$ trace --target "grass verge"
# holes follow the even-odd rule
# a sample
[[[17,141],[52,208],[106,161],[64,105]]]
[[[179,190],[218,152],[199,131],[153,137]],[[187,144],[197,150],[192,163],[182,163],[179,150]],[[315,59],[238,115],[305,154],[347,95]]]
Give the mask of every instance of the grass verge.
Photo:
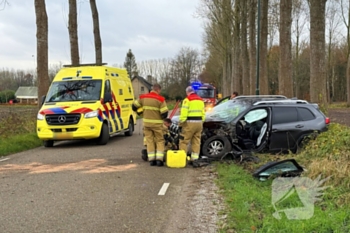
[[[350,128],[337,124],[331,124],[329,131],[319,135],[316,139],[309,142],[302,152],[298,154],[280,155],[258,155],[261,160],[258,164],[249,163],[245,164],[227,164],[221,163],[217,164],[218,179],[217,182],[225,199],[226,209],[221,213],[227,215],[225,222],[220,224],[221,228],[220,232],[288,232],[315,232],[319,233],[324,232],[350,232],[350,158]],[[276,212],[284,209],[301,208],[305,206],[296,191],[281,203],[273,205],[273,197],[272,186],[273,178],[263,182],[253,178],[252,173],[256,168],[269,161],[286,159],[293,158],[307,170],[301,176],[315,180],[320,174],[322,179],[329,177],[331,178],[322,186],[329,186],[323,190],[324,195],[318,197],[319,199],[310,209],[313,210],[312,217],[301,220],[294,220],[288,219],[286,214],[282,211]],[[280,219],[274,218],[279,216]]]
[[[1,138],[0,147],[0,156],[4,156],[15,153],[31,149],[38,147],[42,145],[42,141],[39,139],[35,133],[26,133],[28,134],[16,135],[2,139]]]
[[[36,110],[34,107],[32,110],[26,109],[24,112],[22,108],[0,108],[0,156],[4,156],[15,153],[38,147],[43,143],[39,140],[36,134],[35,128],[36,124]]]

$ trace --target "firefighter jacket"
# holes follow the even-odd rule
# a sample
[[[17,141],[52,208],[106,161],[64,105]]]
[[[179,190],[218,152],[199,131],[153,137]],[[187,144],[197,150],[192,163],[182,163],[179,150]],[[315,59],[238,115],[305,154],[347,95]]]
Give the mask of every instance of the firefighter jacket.
[[[189,95],[183,100],[183,101],[181,109],[180,118],[180,123],[190,120],[200,121],[204,121],[205,119],[205,108],[204,101],[197,94],[193,93]]]
[[[164,97],[163,97],[154,91],[152,91],[149,93],[140,95],[140,98],[134,102],[132,107],[134,111],[136,111],[141,108],[143,108],[143,114],[142,112],[144,126],[151,126],[155,124],[163,124],[163,119],[165,119],[168,115],[168,110],[166,102]]]

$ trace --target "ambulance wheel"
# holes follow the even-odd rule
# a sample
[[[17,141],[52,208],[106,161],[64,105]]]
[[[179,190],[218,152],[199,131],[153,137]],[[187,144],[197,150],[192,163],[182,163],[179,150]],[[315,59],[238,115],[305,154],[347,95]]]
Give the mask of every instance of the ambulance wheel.
[[[54,141],[52,140],[45,140],[44,142],[43,140],[44,147],[53,147],[54,143]]]
[[[131,120],[129,120],[128,131],[125,132],[125,136],[132,136],[133,134],[133,129],[134,131],[133,126],[133,121]]]
[[[99,138],[97,140],[97,145],[106,145],[109,139],[109,133],[107,124],[103,124]]]

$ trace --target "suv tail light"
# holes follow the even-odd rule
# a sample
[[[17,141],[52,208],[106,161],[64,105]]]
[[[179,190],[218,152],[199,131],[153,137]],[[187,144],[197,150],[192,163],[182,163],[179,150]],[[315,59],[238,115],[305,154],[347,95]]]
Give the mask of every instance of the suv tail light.
[[[325,122],[326,124],[330,124],[330,120],[327,116],[325,119]]]

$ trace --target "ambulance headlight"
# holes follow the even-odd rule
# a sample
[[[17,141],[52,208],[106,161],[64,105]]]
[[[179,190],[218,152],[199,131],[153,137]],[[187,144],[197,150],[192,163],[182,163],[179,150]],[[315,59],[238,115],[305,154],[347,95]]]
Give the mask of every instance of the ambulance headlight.
[[[37,116],[37,120],[44,120],[45,116],[42,114],[38,113]]]
[[[206,110],[206,112],[212,112],[213,110],[213,108],[212,107],[208,107]]]
[[[98,110],[94,110],[96,111],[90,111],[92,112],[85,113],[85,118],[91,118],[99,116],[98,115]]]

